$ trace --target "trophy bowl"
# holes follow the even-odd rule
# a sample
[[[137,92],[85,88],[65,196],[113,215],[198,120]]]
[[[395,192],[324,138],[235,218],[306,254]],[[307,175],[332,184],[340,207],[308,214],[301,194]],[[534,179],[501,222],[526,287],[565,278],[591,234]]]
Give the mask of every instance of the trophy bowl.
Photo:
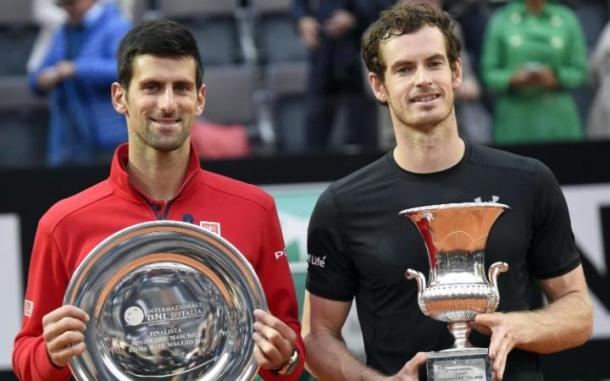
[[[433,366],[428,365],[429,380],[433,380],[434,376],[430,377],[431,372],[441,379],[461,380],[484,379],[477,376],[491,378],[489,361],[486,348],[473,348],[468,339],[471,329],[468,322],[475,319],[476,314],[494,312],[499,304],[499,294],[497,280],[499,274],[508,270],[508,265],[503,262],[496,262],[490,266],[486,278],[485,267],[485,252],[487,240],[492,227],[497,219],[509,206],[493,202],[470,202],[425,206],[403,210],[399,214],[408,218],[415,226],[424,240],[427,251],[429,266],[429,283],[423,273],[407,268],[406,277],[417,281],[418,289],[418,305],[424,314],[438,320],[449,323],[448,327],[455,339],[452,349],[433,353],[430,357]],[[458,367],[466,376],[462,378],[452,375],[451,367]]]
[[[264,293],[257,276],[247,259],[232,245],[221,237],[196,225],[174,221],[155,221],[133,225],[110,236],[92,250],[76,270],[65,293],[64,304],[76,305],[90,315],[85,333],[86,352],[70,360],[70,368],[78,381],[151,380],[168,381],[201,380],[251,380],[259,369],[253,357],[254,343],[251,338],[254,321],[252,310],[267,309]]]

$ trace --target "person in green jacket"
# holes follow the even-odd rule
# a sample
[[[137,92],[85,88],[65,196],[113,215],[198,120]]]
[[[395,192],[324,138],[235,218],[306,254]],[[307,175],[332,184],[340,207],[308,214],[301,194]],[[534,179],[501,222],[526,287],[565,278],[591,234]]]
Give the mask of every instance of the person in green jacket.
[[[487,87],[498,96],[494,121],[494,138],[496,143],[509,143],[572,140],[581,139],[583,132],[580,117],[570,90],[583,84],[587,76],[587,60],[586,45],[582,29],[575,14],[566,7],[550,1],[540,0],[515,0],[498,10],[490,21],[486,32],[481,63],[483,80]]]

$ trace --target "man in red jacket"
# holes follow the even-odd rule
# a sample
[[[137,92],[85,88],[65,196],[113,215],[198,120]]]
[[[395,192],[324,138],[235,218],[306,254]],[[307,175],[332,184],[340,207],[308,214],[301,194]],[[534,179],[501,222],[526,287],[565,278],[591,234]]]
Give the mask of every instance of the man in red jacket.
[[[54,205],[40,220],[34,244],[24,306],[24,324],[15,339],[13,355],[14,371],[22,381],[66,380],[70,378],[68,364],[72,358],[86,351],[83,335],[89,316],[76,306],[62,305],[63,296],[72,275],[87,253],[108,236],[133,224],[153,220],[177,220],[215,227],[216,232],[236,246],[248,259],[260,278],[269,306],[269,312],[256,309],[253,339],[256,343],[254,356],[261,368],[259,375],[266,380],[297,380],[303,369],[304,351],[298,318],[297,304],[275,206],[271,197],[256,187],[203,170],[190,143],[190,132],[195,118],[203,112],[206,95],[198,49],[192,34],[179,24],[169,21],[150,21],[141,24],[128,33],[121,43],[118,54],[119,82],[112,85],[112,99],[115,110],[126,117],[128,129],[128,143],[116,149],[109,178]]]

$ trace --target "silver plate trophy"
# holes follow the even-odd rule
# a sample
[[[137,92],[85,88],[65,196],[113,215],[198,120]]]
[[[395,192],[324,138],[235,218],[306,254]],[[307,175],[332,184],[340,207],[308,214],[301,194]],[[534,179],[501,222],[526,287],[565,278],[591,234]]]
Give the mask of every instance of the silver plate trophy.
[[[406,270],[407,279],[416,279],[418,286],[418,304],[424,314],[431,317],[448,323],[448,327],[455,339],[454,346],[450,349],[430,353],[427,364],[428,380],[460,381],[483,380],[492,380],[491,365],[487,348],[473,348],[468,339],[471,330],[468,323],[479,313],[495,312],[499,302],[497,279],[499,273],[509,270],[505,262],[496,262],[489,267],[488,280],[485,275],[485,248],[492,225],[508,206],[503,204],[488,202],[473,202],[426,206],[404,210],[399,214],[408,218],[417,228],[425,242],[430,266],[428,284],[423,273],[410,269]]]
[[[251,380],[259,369],[253,357],[254,345],[252,338],[254,319],[252,312],[254,308],[267,309],[264,293],[255,272],[249,263],[237,249],[221,237],[195,225],[172,221],[156,221],[134,225],[114,234],[102,242],[90,252],[75,272],[65,294],[64,303],[79,306],[91,316],[85,332],[86,353],[71,360],[70,368],[78,381],[145,381],[166,381]]]

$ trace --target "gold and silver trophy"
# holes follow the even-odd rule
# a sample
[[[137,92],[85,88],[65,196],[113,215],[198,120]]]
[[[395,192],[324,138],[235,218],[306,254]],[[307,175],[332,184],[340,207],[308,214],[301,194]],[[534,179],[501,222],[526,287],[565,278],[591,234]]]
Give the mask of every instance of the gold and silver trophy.
[[[427,368],[429,381],[441,380],[448,381],[492,380],[491,365],[487,348],[476,348],[471,345],[468,339],[471,330],[469,323],[480,313],[495,312],[499,302],[499,294],[497,280],[499,274],[508,270],[508,265],[503,262],[496,262],[489,267],[488,276],[485,275],[485,250],[488,236],[493,224],[509,206],[493,202],[471,202],[426,206],[402,210],[399,215],[407,217],[417,228],[425,242],[430,266],[428,282],[422,273],[409,268],[406,272],[406,277],[418,281],[418,303],[421,310],[425,315],[448,323],[448,327],[455,339],[453,348],[430,353]]]

